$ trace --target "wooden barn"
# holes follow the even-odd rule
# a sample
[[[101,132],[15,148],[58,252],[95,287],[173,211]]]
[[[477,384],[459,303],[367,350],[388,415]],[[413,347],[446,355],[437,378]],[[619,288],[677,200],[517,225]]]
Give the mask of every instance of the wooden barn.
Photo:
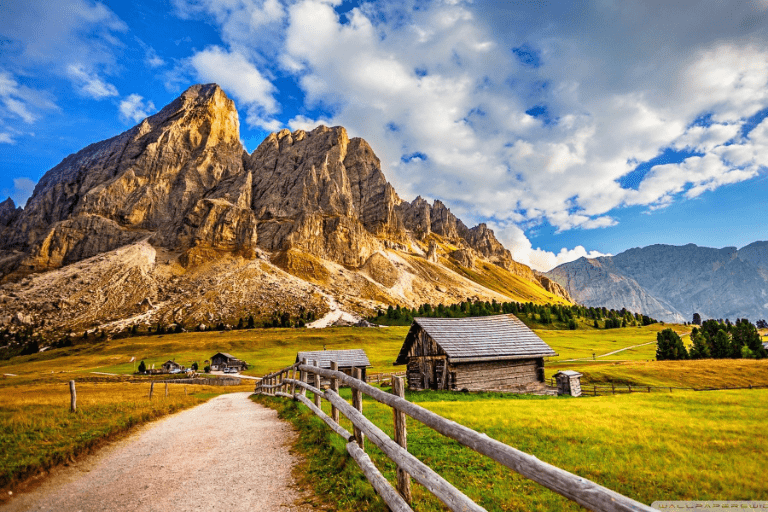
[[[462,318],[415,318],[395,363],[407,365],[407,377],[409,389],[414,390],[434,389],[453,390],[489,390],[531,392],[544,390],[544,358],[558,354],[515,316],[509,315]]]
[[[244,360],[239,359],[232,355],[227,353],[218,353],[211,357],[211,370],[216,371],[223,370],[226,368],[235,368],[239,371],[247,370],[247,364]]]
[[[366,369],[371,366],[368,357],[363,349],[350,349],[348,350],[324,350],[318,351],[298,352],[296,358],[295,362],[299,362],[305,358],[310,365],[317,361],[319,368],[330,369],[330,362],[335,361],[338,365],[338,369],[351,377],[353,368],[360,368],[362,373],[362,380],[366,379]]]
[[[168,373],[173,370],[183,370],[184,368],[183,366],[171,360],[169,360],[162,364],[162,370],[164,373]]]

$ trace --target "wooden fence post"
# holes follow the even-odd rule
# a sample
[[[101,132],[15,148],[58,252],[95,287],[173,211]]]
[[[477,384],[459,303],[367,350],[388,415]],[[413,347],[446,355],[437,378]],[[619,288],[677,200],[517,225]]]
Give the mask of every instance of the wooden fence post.
[[[167,381],[165,384],[165,397],[167,398],[169,394],[169,389]]]
[[[150,400],[152,399],[154,384],[154,382],[151,382],[149,394],[149,398]]]
[[[296,386],[294,381],[292,384],[291,382],[291,389],[290,393],[294,400],[296,400],[295,396],[295,392]],[[296,377],[296,367],[294,366],[292,370],[291,380],[295,381]]]
[[[337,377],[330,378],[330,388],[333,392],[338,393],[339,387]],[[339,412],[337,408],[332,405],[331,410],[331,417],[335,423],[339,424]],[[330,362],[330,367],[332,371],[338,371],[338,364],[335,360]]]
[[[597,396],[596,385],[593,385],[593,396]]]
[[[303,371],[300,371],[300,380],[303,382],[308,383],[307,376],[307,372]],[[301,394],[302,396],[306,396],[306,389],[302,387],[301,390]],[[302,358],[301,363],[303,365],[307,365],[307,360],[306,358]]]
[[[631,384],[628,384],[628,392],[631,393],[632,391]]]
[[[615,385],[612,381],[611,385],[612,389],[612,394],[615,395]]]
[[[75,381],[71,380],[69,383],[70,392],[71,396],[71,412],[76,412],[77,408],[76,399],[77,399],[76,394],[76,390]]]
[[[362,392],[352,387],[352,393],[353,407],[362,413],[363,407]],[[364,441],[364,433],[356,426],[354,426],[354,435],[361,449],[365,450]],[[356,367],[357,368],[353,368],[352,375],[355,379],[361,380],[362,374],[361,369]]]
[[[403,448],[407,450],[407,440],[406,417],[405,413],[393,408],[395,435],[395,442]],[[405,501],[410,503],[412,499],[411,490],[411,477],[406,471],[398,466],[397,471],[397,489]],[[400,377],[391,376],[392,393],[401,398],[404,398],[404,379]]]
[[[319,374],[315,373],[313,377],[313,382],[315,387],[319,389],[321,388],[321,377]],[[321,406],[321,395],[315,392],[314,397],[314,403],[319,409]],[[318,367],[318,362],[319,361],[315,360],[313,366]]]

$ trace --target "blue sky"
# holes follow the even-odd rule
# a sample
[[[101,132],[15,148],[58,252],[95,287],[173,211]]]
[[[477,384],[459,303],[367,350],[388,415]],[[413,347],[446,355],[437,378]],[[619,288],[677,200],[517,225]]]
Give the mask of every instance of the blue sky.
[[[628,248],[658,243],[740,246],[765,238],[768,148],[768,11],[767,1],[669,1],[485,2],[408,0],[375,3],[319,0],[174,0],[170,1],[12,0],[0,3],[0,193],[23,204],[44,172],[84,146],[120,133],[161,108],[195,82],[218,82],[239,106],[242,142],[250,152],[271,130],[309,128],[322,124],[340,125],[371,143],[387,176],[403,198],[441,199],[468,224],[487,221],[517,260],[542,270],[583,255],[615,254]]]

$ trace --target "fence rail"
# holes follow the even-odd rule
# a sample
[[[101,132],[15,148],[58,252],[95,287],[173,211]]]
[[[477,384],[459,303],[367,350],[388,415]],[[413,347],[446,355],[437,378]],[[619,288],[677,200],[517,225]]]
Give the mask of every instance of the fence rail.
[[[706,391],[729,390],[760,389],[768,388],[766,385],[754,385],[726,387],[710,387],[696,388],[692,387],[658,386],[651,386],[624,384],[625,385],[615,384],[591,385],[582,383],[581,386],[582,395],[593,396],[600,396],[621,394],[636,393],[667,392],[671,393],[675,391]]]
[[[593,511],[637,511],[652,512],[654,509],[593,482],[541,461],[537,458],[436,414],[404,399],[403,377],[391,377],[397,394],[388,393],[361,380],[359,370],[350,377],[333,366],[331,370],[309,365],[305,360],[264,377],[256,386],[255,393],[300,401],[323,420],[331,429],[348,441],[347,450],[361,468],[368,479],[390,508],[397,511],[410,511],[410,478],[415,479],[445,504],[452,511],[484,511],[484,509],[407,451],[405,416],[409,417],[534,481]],[[363,415],[361,394],[365,394],[378,402],[393,407],[396,439],[392,439]],[[398,467],[397,490],[381,475],[364,452],[365,437],[382,450]],[[353,405],[340,397],[337,391],[340,382],[353,390]],[[338,412],[348,418],[354,427],[354,433],[350,433],[338,424]],[[321,398],[332,404],[332,415],[328,416],[320,409]],[[319,389],[320,376],[329,380],[329,389]],[[307,398],[306,391],[313,393],[314,401]],[[308,383],[311,374],[313,384]]]

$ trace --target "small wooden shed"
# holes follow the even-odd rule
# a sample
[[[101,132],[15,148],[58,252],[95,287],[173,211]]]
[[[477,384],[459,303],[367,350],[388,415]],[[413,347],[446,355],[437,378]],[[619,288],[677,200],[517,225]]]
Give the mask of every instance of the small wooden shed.
[[[563,395],[567,394],[576,397],[581,396],[580,378],[582,374],[578,372],[570,370],[563,371],[558,371],[554,376],[557,382],[558,391],[558,395]]]
[[[332,360],[336,362],[339,370],[351,376],[353,368],[361,368],[362,380],[366,379],[366,369],[371,366],[368,357],[363,349],[350,349],[348,350],[326,350],[316,351],[298,352],[296,358],[297,363],[304,359],[312,366],[316,360],[319,368],[330,369]]]
[[[183,369],[182,365],[174,362],[176,361],[169,360],[162,364],[162,370],[164,373],[168,373],[172,370],[179,369],[177,370],[181,370]]]
[[[436,389],[455,390],[490,390],[531,392],[544,390],[544,358],[558,354],[513,314],[482,317],[456,318],[415,318],[394,365],[407,364],[408,387],[412,390]]]
[[[235,368],[239,371],[247,370],[247,364],[244,360],[239,359],[232,355],[227,353],[218,353],[211,357],[211,370],[216,371],[223,370],[226,368]]]

